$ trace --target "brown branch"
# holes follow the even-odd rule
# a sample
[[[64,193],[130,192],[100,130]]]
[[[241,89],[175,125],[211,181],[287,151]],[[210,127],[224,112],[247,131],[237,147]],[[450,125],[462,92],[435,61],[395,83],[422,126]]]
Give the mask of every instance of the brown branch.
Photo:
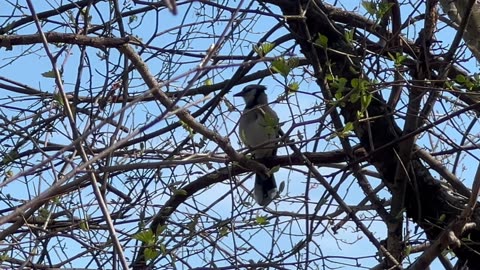
[[[388,230],[388,239],[387,243],[388,249],[400,261],[402,260],[404,247],[403,238],[403,227],[404,219],[403,214],[405,206],[405,199],[407,195],[407,186],[411,185],[416,192],[418,184],[410,171],[412,170],[411,164],[412,152],[416,140],[416,136],[410,136],[398,144],[398,151],[393,151],[399,156],[393,157],[398,159],[393,183],[391,187],[392,196],[391,219],[387,224]],[[429,1],[426,6],[426,14],[425,27],[422,34],[419,36],[420,50],[419,63],[416,70],[413,72],[412,77],[417,83],[410,88],[409,95],[409,99],[404,127],[402,134],[404,136],[418,129],[419,123],[419,116],[421,104],[421,100],[424,94],[424,88],[427,86],[422,82],[426,79],[431,80],[429,68],[431,40],[436,26],[436,5],[435,1]],[[420,198],[416,197],[417,203],[421,204]],[[420,209],[418,215],[419,220],[422,215]]]
[[[120,38],[100,37],[92,37],[83,35],[63,33],[53,32],[46,32],[45,35],[46,40],[50,43],[63,43],[72,44],[102,48],[118,47],[127,43],[135,41],[129,37]],[[42,36],[39,34],[34,34],[30,35],[0,35],[0,48],[4,47],[10,50],[12,46],[21,45],[38,44],[42,43]]]
[[[434,170],[442,177],[458,192],[467,198],[471,196],[471,191],[453,174],[449,171],[437,160],[426,151],[422,149],[415,149],[415,154],[423,160]]]

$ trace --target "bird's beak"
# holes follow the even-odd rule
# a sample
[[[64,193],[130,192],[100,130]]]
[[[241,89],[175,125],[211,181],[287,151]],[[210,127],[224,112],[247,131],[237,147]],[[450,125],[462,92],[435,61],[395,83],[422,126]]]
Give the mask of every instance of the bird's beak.
[[[242,97],[243,96],[243,92],[240,92],[233,95],[235,97]]]

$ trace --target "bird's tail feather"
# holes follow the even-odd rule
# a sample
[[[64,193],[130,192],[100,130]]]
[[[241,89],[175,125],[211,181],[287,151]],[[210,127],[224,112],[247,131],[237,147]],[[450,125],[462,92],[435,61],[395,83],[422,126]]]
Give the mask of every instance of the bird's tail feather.
[[[278,196],[277,186],[275,180],[274,175],[268,176],[261,174],[256,174],[255,180],[254,193],[254,198],[259,205],[264,206],[268,205],[270,202]]]

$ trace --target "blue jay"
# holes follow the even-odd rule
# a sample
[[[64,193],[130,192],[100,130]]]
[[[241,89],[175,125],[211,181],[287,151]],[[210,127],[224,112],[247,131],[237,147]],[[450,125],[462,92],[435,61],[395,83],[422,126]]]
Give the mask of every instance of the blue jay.
[[[239,121],[239,128],[240,138],[245,145],[252,151],[253,156],[257,159],[268,158],[276,155],[276,146],[274,140],[279,137],[279,119],[276,113],[269,107],[267,95],[265,93],[266,87],[262,85],[248,85],[240,92],[233,96],[243,97],[245,103],[245,107]],[[268,205],[278,194],[276,183],[273,174],[269,176],[257,173],[255,179],[254,194],[254,198],[259,205],[264,206]]]

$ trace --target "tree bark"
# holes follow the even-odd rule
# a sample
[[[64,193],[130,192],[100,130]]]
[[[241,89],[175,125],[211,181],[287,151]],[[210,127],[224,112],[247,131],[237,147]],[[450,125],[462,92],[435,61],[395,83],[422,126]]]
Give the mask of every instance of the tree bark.
[[[443,10],[447,15],[457,29],[461,26],[463,20],[467,20],[465,28],[463,34],[463,38],[465,42],[471,51],[474,55],[478,62],[480,62],[480,35],[477,34],[480,33],[480,2],[473,0],[459,0],[455,1],[447,0],[440,0],[440,3]]]
[[[354,123],[356,135],[369,156],[369,162],[376,167],[387,187],[392,191],[398,183],[395,179],[398,166],[405,165],[405,177],[401,180],[405,183],[404,208],[408,217],[424,230],[430,241],[435,241],[443,230],[458,218],[468,199],[460,194],[445,182],[434,179],[427,168],[415,154],[414,150],[409,153],[409,163],[399,164],[400,143],[417,134],[412,132],[404,133],[397,125],[394,120],[391,109],[380,95],[372,91],[373,98],[367,110],[369,121],[358,121],[357,114],[361,109],[360,101],[338,108],[345,121]],[[279,6],[286,18],[291,32],[300,46],[303,53],[313,66],[318,85],[322,88],[326,101],[336,94],[336,89],[326,84],[326,76],[331,75],[341,78],[346,78],[349,82],[362,76],[361,71],[361,58],[350,43],[345,40],[343,27],[329,18],[328,10],[320,0],[279,1],[269,0],[265,2]],[[461,245],[453,248],[461,263],[466,265],[472,269],[478,269],[480,262],[480,232],[479,228],[473,228],[456,237],[462,240]],[[327,36],[328,40],[328,48],[323,48],[313,43],[319,35]],[[472,222],[479,224],[480,220],[480,214],[477,206],[471,218]]]

